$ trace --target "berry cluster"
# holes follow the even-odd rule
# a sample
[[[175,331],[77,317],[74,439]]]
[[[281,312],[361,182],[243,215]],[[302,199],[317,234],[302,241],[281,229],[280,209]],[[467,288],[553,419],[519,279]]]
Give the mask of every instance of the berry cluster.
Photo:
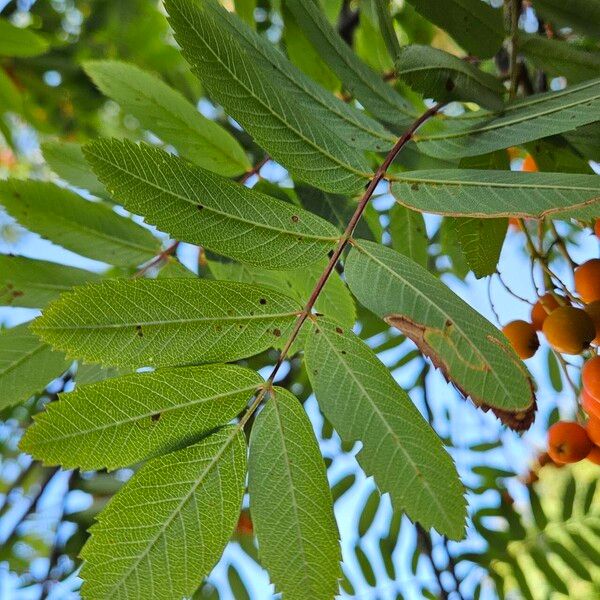
[[[555,292],[549,292],[540,297],[531,310],[531,322],[516,320],[507,324],[502,330],[521,359],[532,358],[540,345],[538,334],[541,330],[551,348],[562,354],[577,355],[583,353],[591,346],[600,346],[600,259],[590,259],[574,270],[574,285],[577,296],[573,301]],[[589,418],[585,426],[575,422],[558,422],[548,430],[548,453],[554,462],[561,464],[576,462],[586,458],[600,465],[600,356],[596,355],[586,361],[582,370],[582,385],[581,404]],[[576,301],[580,306],[573,306]]]

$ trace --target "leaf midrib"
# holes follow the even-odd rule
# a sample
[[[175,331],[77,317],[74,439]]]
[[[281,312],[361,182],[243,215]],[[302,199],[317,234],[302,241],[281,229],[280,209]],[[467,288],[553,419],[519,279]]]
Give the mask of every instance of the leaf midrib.
[[[45,349],[49,348],[46,343],[41,342],[35,347],[26,353],[21,355],[17,360],[9,364],[8,366],[0,368],[0,378],[4,377],[11,371],[17,368],[24,362],[36,354]]]
[[[246,392],[251,392],[260,388],[262,384],[258,382],[254,385],[245,387],[214,395],[209,397],[205,397],[180,403],[163,408],[157,409],[125,419],[118,421],[114,421],[85,429],[81,429],[75,432],[67,434],[63,434],[46,438],[34,445],[38,448],[42,446],[51,445],[56,442],[65,440],[121,426],[130,423],[134,423],[138,421],[152,416],[159,412],[163,414],[183,408],[192,407],[196,405],[226,398]],[[40,421],[40,423],[45,425],[47,421]]]
[[[504,188],[546,189],[570,191],[600,192],[600,180],[597,187],[588,187],[575,185],[571,186],[548,183],[549,184],[495,182],[493,181],[471,181],[452,179],[437,179],[420,177],[416,176],[412,177],[407,177],[402,174],[395,178],[394,184],[420,183],[453,186],[485,187]],[[547,175],[570,175],[566,173],[547,173]],[[507,171],[499,171],[499,173],[514,173]],[[593,175],[589,176],[585,175],[585,177],[594,177]],[[515,173],[518,177],[520,173]],[[488,170],[483,172],[489,173]]]
[[[504,121],[500,123],[492,123],[486,126],[466,129],[453,133],[448,132],[444,134],[420,136],[416,135],[414,137],[415,141],[420,142],[427,142],[441,139],[441,140],[464,137],[510,127],[523,122],[530,121],[559,112],[565,111],[585,103],[595,101],[600,99],[600,93],[594,96],[586,98],[566,105],[563,105],[530,115],[525,115],[519,118],[515,118],[511,121]],[[503,118],[504,114],[494,114],[493,121]]]
[[[106,329],[111,329],[140,326],[163,326],[192,323],[213,322],[239,322],[281,319],[291,317],[295,317],[299,314],[297,310],[283,313],[270,313],[255,315],[227,316],[227,315],[215,317],[198,317],[186,319],[182,318],[169,320],[151,321],[124,322],[120,323],[109,323],[73,325],[50,325],[36,324],[35,329],[39,331],[89,330]]]
[[[240,216],[221,211],[204,203],[202,205],[205,210],[241,223],[254,227],[276,232],[280,234],[292,237],[301,237],[318,241],[323,241],[332,242],[337,240],[338,236],[320,236],[309,233],[299,232],[294,232],[289,230],[281,229],[271,225],[250,221]],[[93,152],[92,147],[88,150],[89,154],[111,166],[161,192],[183,201],[194,206],[200,201],[194,201],[190,198],[176,193],[157,184],[139,175],[134,173],[114,162]],[[124,205],[131,204],[129,201],[125,201]]]

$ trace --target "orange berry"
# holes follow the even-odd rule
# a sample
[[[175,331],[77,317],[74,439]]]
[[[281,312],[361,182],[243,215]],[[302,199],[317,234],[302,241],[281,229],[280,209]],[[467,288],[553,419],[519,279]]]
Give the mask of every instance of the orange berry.
[[[529,154],[525,157],[525,158],[523,162],[521,170],[527,172],[535,172],[539,171],[537,164],[533,157]]]
[[[600,465],[600,447],[596,446],[593,446],[590,452],[586,457],[586,459],[596,464]]]
[[[586,425],[586,431],[589,437],[595,445],[600,445],[600,419],[591,415]]]
[[[600,343],[600,300],[598,300],[584,306],[584,310],[589,314],[594,322],[596,331],[596,337],[591,343],[599,347]]]
[[[591,259],[579,266],[575,271],[574,279],[575,285],[575,289],[582,299],[586,304],[600,299],[600,259]]]
[[[581,404],[583,408],[590,418],[600,419],[600,402],[590,395],[584,387],[581,393]]]
[[[532,357],[539,347],[539,340],[535,328],[528,322],[521,320],[514,320],[503,327],[502,331],[508,339],[516,353],[520,358],[525,359]]]
[[[561,306],[548,315],[543,324],[543,332],[548,342],[553,348],[559,352],[574,355],[579,354],[588,347],[596,335],[596,331],[594,322],[590,316],[582,309],[569,306]]]
[[[600,403],[600,356],[595,356],[584,364],[582,371],[582,381],[584,390],[595,400]]]
[[[531,313],[531,320],[533,325],[538,331],[542,331],[543,324],[547,316],[556,309],[562,306],[552,293],[548,292],[539,298],[532,308]]]
[[[549,428],[548,433],[548,452],[553,461],[560,463],[567,463],[578,462],[588,455],[593,445],[584,427],[575,422],[558,422]]]
[[[253,524],[250,516],[247,510],[241,512],[236,529],[236,533],[243,535],[249,535],[253,533]]]
[[[518,218],[514,217],[509,217],[508,221],[509,227],[516,230],[520,230],[520,222]]]
[[[594,227],[594,231],[596,236],[600,238],[600,219],[597,219],[595,222]]]

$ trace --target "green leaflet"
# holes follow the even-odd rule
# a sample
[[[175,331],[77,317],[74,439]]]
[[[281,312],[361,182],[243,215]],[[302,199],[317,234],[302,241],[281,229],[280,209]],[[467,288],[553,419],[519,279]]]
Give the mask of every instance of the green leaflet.
[[[141,598],[178,598],[189,597],[218,560],[234,529],[241,509],[246,471],[246,450],[244,435],[236,427],[227,427],[188,448],[153,459],[138,471],[114,497],[100,515],[82,552],[85,561],[81,574],[83,580],[82,597],[91,600]]]
[[[437,118],[426,124],[414,138],[420,150],[436,158],[451,159],[479,155],[542,138],[573,130],[580,126],[597,121],[600,108],[600,79],[595,79],[560,91],[538,94],[507,104],[501,113],[492,114],[485,111],[479,111],[454,119]]]
[[[105,204],[85,200],[74,193],[51,183],[31,180],[25,181],[10,179],[0,182],[0,204],[6,208],[7,212],[26,228],[63,247],[87,257],[118,266],[134,266],[147,261],[159,252],[159,242],[151,233],[127,218],[118,215]]]
[[[401,48],[389,10],[389,2],[386,0],[374,0],[374,4],[377,15],[377,19],[381,33],[390,57],[394,61],[398,55]]]
[[[324,61],[318,50],[309,40],[284,1],[281,6],[284,23],[283,39],[287,56],[291,62],[314,81],[327,90],[338,92],[341,88],[340,80]]]
[[[232,361],[256,354],[274,345],[280,338],[285,340],[300,308],[296,301],[269,288],[230,282],[219,282],[191,278],[169,279],[108,280],[96,285],[77,288],[50,305],[32,326],[36,333],[52,345],[88,362],[119,366],[167,366],[201,362]]]
[[[200,367],[187,367],[160,370],[150,373],[137,373],[77,387],[75,391],[61,395],[59,402],[48,405],[46,411],[36,416],[34,425],[28,429],[21,443],[21,449],[47,464],[60,465],[64,468],[78,468],[86,470],[123,467],[172,450],[199,439],[201,435],[227,423],[241,412],[263,380],[255,372],[232,365],[212,365]]]
[[[0,56],[15,57],[30,57],[39,55],[45,53],[49,47],[49,43],[42,37],[33,32],[31,29],[20,28],[15,26],[6,19],[0,18]]]
[[[386,148],[391,140],[373,142],[373,132],[363,133],[365,121],[362,115],[320,88],[294,67],[269,43],[224,9],[214,0],[168,0],[165,4],[178,41],[186,58],[212,98],[221,104],[273,158],[291,171],[294,176],[322,189],[342,193],[353,193],[362,187],[370,176],[369,166],[358,146],[365,146],[365,134],[369,147]]]
[[[575,83],[596,77],[600,71],[600,51],[586,51],[573,44],[555,39],[550,39],[537,35],[520,34],[518,44],[519,51],[532,61],[534,65],[551,75],[566,77],[569,83]]]
[[[422,214],[396,203],[389,212],[390,220],[389,227],[393,248],[398,252],[407,256],[417,263],[424,267],[427,267],[428,257],[428,238],[424,219]]]
[[[215,278],[221,280],[237,281],[252,284],[267,285],[277,290],[284,290],[303,304],[307,301],[315,285],[325,268],[327,262],[323,260],[306,268],[293,271],[268,271],[263,269],[253,268],[234,263],[210,262],[210,269]],[[348,327],[352,327],[356,319],[356,310],[352,296],[347,287],[338,274],[334,272],[329,278],[317,300],[315,307],[318,312],[334,317],[341,324]]]
[[[464,538],[466,511],[464,493],[451,458],[445,451],[440,440],[371,349],[350,331],[345,332],[332,322],[320,319],[313,324],[306,343],[305,354],[309,378],[323,412],[344,441],[350,443],[361,441],[362,448],[357,457],[366,474],[373,475],[381,492],[388,492],[396,510],[404,510],[410,518],[422,524],[425,528],[434,527],[440,532],[454,539]]]
[[[443,2],[436,0],[407,0],[411,5],[421,14],[434,24],[448,32],[462,47],[470,53],[482,58],[492,57],[500,48],[505,37],[502,10],[494,9],[480,0],[447,0]]]
[[[343,82],[344,86],[371,114],[379,119],[398,125],[406,124],[416,116],[412,107],[373,70],[361,61],[330,24],[315,0],[285,0],[285,4],[293,14],[307,36],[318,50],[320,55]]]
[[[542,218],[549,215],[559,219],[564,214],[579,209],[600,212],[600,178],[594,175],[563,173],[521,172],[469,169],[440,169],[399,173],[392,187],[392,193],[399,203],[417,211],[456,216],[466,216],[483,218],[513,216],[529,218]]]
[[[250,507],[262,564],[267,569],[278,591],[291,600],[302,600],[306,598],[329,600],[337,594],[341,556],[338,531],[333,512],[332,500],[322,456],[310,422],[299,400],[285,389],[275,387],[274,393],[256,419],[250,439],[249,480]]]
[[[91,170],[84,157],[81,145],[75,142],[55,141],[49,141],[41,144],[41,148],[44,158],[52,170],[61,178],[73,186],[90,191],[94,195],[105,198],[109,196],[106,190]]]
[[[123,110],[135,116],[144,128],[151,130],[165,142],[174,145],[181,155],[203,168],[225,176],[235,176],[241,174],[251,166],[243,149],[233,136],[222,127],[200,114],[196,108],[177,91],[170,87],[157,77],[133,65],[117,61],[91,61],[83,64],[87,73],[102,92],[122,106]]]
[[[60,353],[52,351],[50,347],[41,341],[28,330],[28,323],[0,332],[0,410],[24,401],[34,394],[41,391],[53,380],[62,374],[69,366],[70,362]]]
[[[196,244],[218,253],[250,264],[271,268],[301,267],[313,263],[326,255],[336,242],[338,235],[335,227],[311,213],[287,203],[256,191],[188,163],[157,148],[144,144],[139,146],[129,141],[101,140],[86,146],[85,155],[101,180],[116,198],[129,210],[145,217],[148,223],[155,225],[176,239]]]
[[[507,219],[447,218],[451,220],[450,227],[455,228],[455,238],[459,244],[468,266],[478,279],[495,273],[506,234],[508,223]]]
[[[59,294],[75,286],[100,280],[101,276],[95,273],[72,267],[25,257],[9,255],[1,255],[0,260],[0,304],[13,306],[33,308],[42,308],[49,302],[57,298]]]
[[[536,13],[538,13],[546,20],[562,27],[570,27],[588,36],[596,38],[600,37],[600,0],[569,0],[569,2],[564,2],[564,0],[534,0],[533,3]]]
[[[344,266],[348,284],[359,302],[411,338],[442,372],[454,384],[477,405],[518,413],[513,427],[529,426],[532,416],[534,399],[529,376],[522,362],[513,351],[501,332],[468,305],[430,273],[406,257],[386,247],[362,240],[357,240]]]
[[[501,96],[505,90],[500,81],[495,77],[481,70],[469,63],[441,50],[432,47],[420,45],[410,45],[402,48],[396,60],[396,65],[398,77],[425,97],[445,102],[452,100],[471,101],[493,110],[499,110],[504,106]]]

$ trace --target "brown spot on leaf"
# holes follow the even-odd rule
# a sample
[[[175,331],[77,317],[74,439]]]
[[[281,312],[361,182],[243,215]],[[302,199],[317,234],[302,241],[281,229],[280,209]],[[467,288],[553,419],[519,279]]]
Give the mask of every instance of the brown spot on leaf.
[[[293,221],[291,222],[297,223],[299,220],[299,216],[297,215],[292,215],[291,220]]]
[[[411,186],[411,190],[416,191],[420,190],[419,189],[419,184],[417,183],[413,183]]]
[[[335,329],[336,333],[341,334],[339,335],[343,334],[343,329],[339,327],[336,327]]]
[[[160,414],[162,413],[156,413],[152,415],[151,418],[152,421],[155,422],[159,421],[162,415]]]
[[[276,337],[280,337],[281,335],[281,330],[277,328],[276,327],[273,331],[274,336]]]
[[[136,330],[137,334],[139,337],[143,337],[144,334],[142,329],[142,325],[138,325],[140,324],[136,325]]]
[[[260,298],[259,302],[261,305],[265,305],[267,302],[268,301],[264,298]]]
[[[450,78],[448,78],[445,85],[445,89],[449,92],[450,92],[455,88],[455,84],[453,80]]]
[[[202,210],[204,209],[204,206],[200,204],[197,204],[196,206],[197,210],[201,211]]]

